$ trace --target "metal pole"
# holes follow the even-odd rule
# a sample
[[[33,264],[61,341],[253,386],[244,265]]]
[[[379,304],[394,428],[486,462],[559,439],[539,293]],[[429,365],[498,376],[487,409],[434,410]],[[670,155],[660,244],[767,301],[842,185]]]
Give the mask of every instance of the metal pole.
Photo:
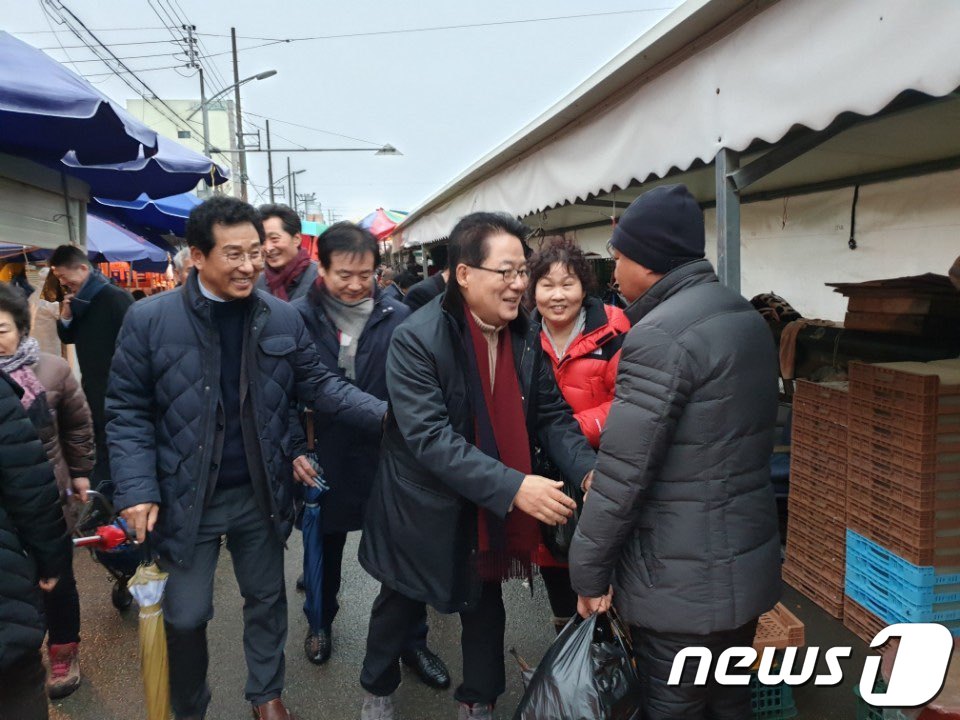
[[[208,109],[206,100],[203,68],[198,66],[198,71],[200,83],[200,98],[202,118],[203,148],[203,156],[210,158],[209,122]],[[209,190],[210,186],[203,182],[199,191],[200,196],[205,197],[210,194]],[[241,158],[245,156],[241,155]]]
[[[275,194],[273,174],[272,156],[271,149],[270,122],[268,118],[266,121],[266,139],[267,149],[268,171],[269,197],[271,205],[275,202],[274,194]]]
[[[296,174],[291,174],[292,186],[292,192],[293,208],[295,213],[299,214],[298,205],[297,195],[296,180]]]
[[[740,158],[738,153],[725,148],[717,154],[715,162],[716,195],[717,201],[716,208],[718,265],[717,269],[720,282],[740,294],[741,288],[741,236],[740,199],[731,175],[739,168]]]
[[[231,28],[231,36],[233,60],[233,67],[235,87],[235,97],[237,133],[237,145],[240,152],[240,179],[241,199],[246,202],[248,198],[247,194],[246,175],[247,171],[246,160],[246,156],[244,152],[244,138],[242,122],[241,100],[239,84],[240,80],[239,76],[236,34],[235,28]]]
[[[287,162],[287,202],[288,206],[291,202],[292,194],[292,178],[291,161],[288,155]]]

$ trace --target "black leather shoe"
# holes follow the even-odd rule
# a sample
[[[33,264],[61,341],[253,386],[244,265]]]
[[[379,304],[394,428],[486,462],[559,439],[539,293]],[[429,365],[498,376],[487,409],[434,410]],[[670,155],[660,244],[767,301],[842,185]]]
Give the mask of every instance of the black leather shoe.
[[[449,687],[451,682],[449,672],[443,661],[435,654],[428,649],[424,647],[405,652],[401,657],[403,664],[413,669],[425,685],[438,689],[445,689]]]
[[[296,590],[299,592],[305,592],[304,574],[302,572],[298,577],[296,581]]]
[[[332,639],[330,630],[328,629],[315,634],[308,632],[304,642],[304,648],[307,659],[312,663],[316,665],[322,665],[328,661],[332,652]]]

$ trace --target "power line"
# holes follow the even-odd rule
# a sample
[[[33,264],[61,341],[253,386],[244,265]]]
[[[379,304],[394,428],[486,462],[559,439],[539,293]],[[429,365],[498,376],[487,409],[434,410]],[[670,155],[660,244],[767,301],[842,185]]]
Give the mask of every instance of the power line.
[[[286,38],[244,36],[237,39],[283,42],[285,43],[318,40],[339,39],[413,33],[442,31],[546,22],[641,13],[665,11],[673,10],[675,6],[570,15],[477,23],[372,31],[313,36]],[[209,37],[231,37],[226,35],[203,33],[197,33]]]
[[[161,27],[157,28],[143,27],[138,27],[134,28],[112,28],[94,29],[93,31],[98,33],[113,32],[131,32],[164,30],[165,28]],[[50,30],[37,30],[35,31],[16,31],[18,35],[51,34],[56,34],[56,31]]]
[[[321,133],[346,139],[353,141],[365,143],[377,146],[381,146],[384,144],[368,140],[354,137],[344,134],[291,122],[276,118],[255,113],[251,111],[245,111],[243,115],[250,115],[299,128]]]
[[[111,47],[126,47],[147,45],[168,44],[175,44],[173,40],[167,40],[157,40],[133,42],[113,43]],[[86,45],[79,45],[77,46],[70,46],[62,47],[59,49],[83,49],[87,47]],[[37,48],[43,51],[55,50],[59,48],[56,47],[46,47],[42,48]],[[94,32],[88,30],[91,34]]]

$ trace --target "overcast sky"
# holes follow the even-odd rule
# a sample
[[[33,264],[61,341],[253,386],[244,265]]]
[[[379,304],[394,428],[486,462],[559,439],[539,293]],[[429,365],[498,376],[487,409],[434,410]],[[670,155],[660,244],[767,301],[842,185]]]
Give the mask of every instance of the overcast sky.
[[[127,61],[161,98],[186,99],[199,97],[199,84],[194,71],[172,67],[185,61],[168,28],[186,19],[201,33],[208,82],[216,89],[232,82],[229,29],[237,27],[241,78],[274,68],[276,77],[243,85],[244,120],[262,126],[264,116],[270,117],[273,146],[356,147],[393,144],[404,156],[379,158],[370,153],[291,154],[294,169],[307,169],[298,179],[298,192],[315,193],[325,209],[333,208],[340,218],[357,219],[378,206],[409,211],[487,152],[535,118],[678,5],[677,0],[486,0],[482,3],[421,0],[418,4],[360,0],[351,3],[308,0],[277,0],[255,3],[213,0],[0,0],[0,27],[59,59],[97,83],[99,88],[121,104],[137,95],[99,62],[78,62],[94,57],[71,32],[43,11],[44,5],[64,5],[120,57],[150,56]],[[267,175],[265,155],[251,155],[248,170],[252,183],[266,195]],[[316,37],[320,39],[268,44],[273,39]],[[281,170],[275,177],[285,174],[286,155],[273,155]],[[252,186],[251,201],[264,201]]]

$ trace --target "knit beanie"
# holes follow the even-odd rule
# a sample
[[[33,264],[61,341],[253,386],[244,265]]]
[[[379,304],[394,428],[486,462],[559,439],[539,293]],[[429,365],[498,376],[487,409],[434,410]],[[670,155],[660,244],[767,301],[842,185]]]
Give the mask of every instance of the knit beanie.
[[[697,202],[685,185],[679,184],[654,188],[635,199],[623,213],[614,229],[610,245],[630,259],[656,273],[664,274],[684,263],[704,258],[705,238],[703,214]]]

